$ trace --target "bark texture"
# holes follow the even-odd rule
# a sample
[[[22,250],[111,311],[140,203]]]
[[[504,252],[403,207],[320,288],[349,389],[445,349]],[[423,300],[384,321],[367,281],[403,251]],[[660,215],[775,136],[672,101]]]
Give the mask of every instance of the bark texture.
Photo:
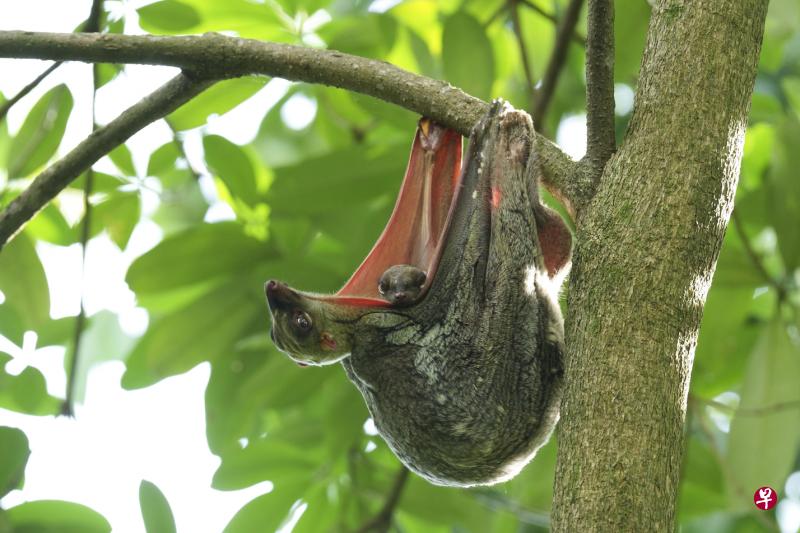
[[[632,120],[623,145],[606,166],[595,197],[579,215],[577,242],[571,279],[567,325],[566,393],[562,408],[552,527],[554,531],[673,531],[683,443],[683,427],[690,374],[702,310],[731,210],[738,176],[750,97],[755,80],[768,0],[660,0],[653,11]]]

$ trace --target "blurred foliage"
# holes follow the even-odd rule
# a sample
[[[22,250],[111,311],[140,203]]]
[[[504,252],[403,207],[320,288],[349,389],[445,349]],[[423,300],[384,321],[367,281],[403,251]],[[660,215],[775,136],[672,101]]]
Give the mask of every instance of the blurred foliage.
[[[275,488],[244,506],[230,522],[227,532],[272,531],[302,510],[294,531],[353,531],[370,520],[384,504],[400,465],[375,433],[366,432],[367,410],[339,367],[301,370],[277,352],[268,339],[268,318],[261,287],[266,279],[278,278],[308,290],[335,291],[370,249],[391,212],[417,118],[412,113],[364,96],[330,88],[293,84],[264,115],[254,140],[244,147],[208,131],[208,119],[229,111],[265,87],[266,79],[247,78],[222,82],[168,117],[176,138],[146,155],[143,169],[126,146],[109,154],[111,173],[95,173],[90,237],[104,232],[123,251],[139,223],[156,223],[164,240],[131,264],[126,280],[151,318],[145,334],[131,341],[123,332],[109,310],[89,318],[77,382],[80,399],[89,367],[103,360],[124,359],[127,365],[123,387],[143,388],[207,361],[213,367],[206,393],[207,443],[221,461],[212,486],[229,491],[270,479]],[[719,258],[698,341],[691,390],[679,516],[684,531],[770,531],[775,515],[754,511],[751,495],[758,486],[771,485],[782,494],[786,477],[800,466],[800,234],[800,4],[795,0],[772,0],[748,129],[734,217]],[[408,70],[444,79],[483,99],[502,96],[521,109],[529,104],[518,45],[504,0],[407,0],[375,13],[369,1],[317,0],[161,0],[137,10],[142,29],[159,35],[222,31],[246,37],[330,48],[389,61]],[[437,488],[411,475],[393,517],[399,531],[531,532],[547,529],[556,447],[554,439],[516,479],[497,487],[469,490]],[[37,331],[39,345],[70,345],[75,319],[50,319],[50,291],[36,243],[64,246],[79,240],[81,218],[67,217],[67,201],[55,200],[0,255],[0,333],[19,347],[26,331]],[[0,122],[0,205],[9,202],[58,152],[74,100],[68,88],[61,84],[40,97],[14,135]],[[0,531],[108,531],[106,520],[83,506],[43,500],[0,511]],[[616,14],[616,82],[635,89],[650,7],[645,0],[618,3]],[[7,355],[0,355],[0,407],[32,415],[55,415],[60,403],[47,393],[43,376],[31,366],[14,375],[6,372]],[[556,132],[563,118],[584,113],[584,48],[572,42],[543,131]],[[544,74],[556,34],[553,22],[523,2],[518,7],[534,78]],[[20,484],[29,452],[23,432],[0,427],[0,497]],[[156,486],[145,481],[140,488],[141,509],[149,532],[175,530],[169,504]],[[532,4],[559,19],[567,0],[530,0]],[[314,112],[310,122],[299,126],[290,119],[299,101]],[[226,205],[230,221],[206,222],[206,212]],[[203,137],[195,147],[203,161],[187,160],[188,136]],[[114,79],[121,69],[104,65],[99,85]],[[123,20],[112,20],[105,31],[121,33]],[[620,136],[631,115],[617,115]],[[83,177],[70,188],[73,195],[84,186]],[[143,196],[154,191],[159,201],[146,203]],[[584,19],[576,32],[586,35]]]

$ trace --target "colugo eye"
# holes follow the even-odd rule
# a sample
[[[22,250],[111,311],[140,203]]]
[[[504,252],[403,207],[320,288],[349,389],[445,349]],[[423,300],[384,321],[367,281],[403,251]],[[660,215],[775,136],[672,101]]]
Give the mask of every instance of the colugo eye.
[[[296,311],[293,316],[292,321],[295,328],[302,332],[306,332],[310,330],[312,326],[312,322],[310,316],[306,313],[302,311]]]

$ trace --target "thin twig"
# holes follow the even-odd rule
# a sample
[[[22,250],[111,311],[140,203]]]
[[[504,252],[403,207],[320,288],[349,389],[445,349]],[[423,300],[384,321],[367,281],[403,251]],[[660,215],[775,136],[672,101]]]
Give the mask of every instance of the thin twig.
[[[742,223],[737,211],[734,209],[731,217],[734,228],[744,248],[745,252],[753,265],[765,282],[774,288],[777,293],[779,302],[784,301],[786,296],[786,288],[782,285],[780,281],[770,274],[766,269],[761,258],[754,249],[750,240],[746,234]]]
[[[538,526],[549,530],[550,522],[549,512],[530,509],[525,507],[518,502],[511,499],[499,492],[491,489],[478,489],[474,491],[475,499],[480,503],[492,511],[501,511],[510,513],[514,515],[520,523]]]
[[[517,1],[553,23],[557,25],[558,24],[558,20],[556,16],[546,11],[529,0],[517,0]],[[580,35],[577,31],[573,31],[570,35],[570,38],[578,44],[585,48],[586,45],[586,40],[584,36]]]
[[[571,0],[566,10],[564,17],[558,26],[554,48],[543,79],[533,114],[534,124],[538,130],[542,128],[561,72],[566,62],[568,47],[578,21],[584,0]]]
[[[718,409],[732,412],[739,416],[758,416],[770,414],[786,410],[800,409],[800,400],[786,401],[758,407],[734,407],[718,401],[704,398],[693,395],[690,395],[692,399],[699,403]]]
[[[602,169],[615,150],[616,146],[614,118],[614,21],[613,2],[609,0],[589,0],[587,22],[586,77],[587,123],[587,158],[592,168],[595,181],[599,178]]]
[[[483,24],[484,28],[491,26],[500,16],[506,9],[508,7],[506,3],[502,3],[495,11]]]
[[[63,62],[59,61],[52,64],[31,82],[20,90],[17,94],[7,101],[0,105],[0,122],[4,119],[11,107],[28,94],[35,88],[51,73],[60,66]],[[99,25],[101,9],[101,2],[93,2],[89,16],[85,22],[81,31],[89,33],[99,32]]]
[[[0,105],[0,121],[2,121],[6,116],[11,107],[28,94],[42,82],[45,78],[63,63],[59,61],[54,63],[51,65],[32,81],[24,87],[16,94],[12,98]]]
[[[86,321],[86,311],[84,297],[87,248],[91,227],[92,206],[90,199],[93,190],[94,172],[90,165],[86,172],[86,179],[83,194],[84,217],[82,222],[80,239],[82,255],[81,260],[81,274],[79,312],[75,324],[72,353],[67,374],[66,398],[62,407],[62,414],[74,417],[75,398],[81,343]],[[102,13],[102,0],[93,0],[90,13],[84,25],[84,32],[99,32]],[[91,125],[93,132],[97,130],[96,113],[96,94],[98,87],[98,67],[95,63],[92,67]]]
[[[391,526],[393,514],[398,504],[409,475],[408,469],[403,466],[397,474],[385,501],[384,505],[377,515],[361,526],[355,533],[365,533],[369,532],[386,533]]]
[[[181,73],[145,98],[124,112],[116,119],[95,131],[68,154],[41,173],[26,190],[11,202],[0,215],[0,249],[30,219],[72,181],[104,155],[124,142],[132,135],[150,123],[168,114],[212,84],[214,82],[204,79],[195,79]]]
[[[520,53],[520,56],[527,85],[527,89],[529,102],[529,109],[533,110],[536,104],[536,85],[534,73],[530,63],[525,43],[519,18],[517,0],[508,0],[508,7],[513,29],[517,42]]]

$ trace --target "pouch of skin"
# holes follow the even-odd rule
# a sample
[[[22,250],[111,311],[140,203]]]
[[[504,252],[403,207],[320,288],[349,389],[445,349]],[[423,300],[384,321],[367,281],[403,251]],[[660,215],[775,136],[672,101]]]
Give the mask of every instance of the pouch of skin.
[[[400,460],[410,469],[435,484],[461,486],[493,484],[513,477],[548,439],[557,421],[563,373],[563,322],[557,300],[558,285],[569,262],[572,239],[563,221],[540,201],[538,186],[540,170],[531,118],[498,100],[473,130],[463,169],[458,173],[461,147],[451,131],[422,120],[394,214],[372,252],[341,291],[330,296],[299,292],[273,280],[266,285],[273,323],[272,338],[290,357],[303,364],[326,364],[339,361],[363,396],[380,434]],[[428,273],[419,298],[409,307],[394,307],[378,295],[376,282],[388,266],[399,264],[411,265]]]

